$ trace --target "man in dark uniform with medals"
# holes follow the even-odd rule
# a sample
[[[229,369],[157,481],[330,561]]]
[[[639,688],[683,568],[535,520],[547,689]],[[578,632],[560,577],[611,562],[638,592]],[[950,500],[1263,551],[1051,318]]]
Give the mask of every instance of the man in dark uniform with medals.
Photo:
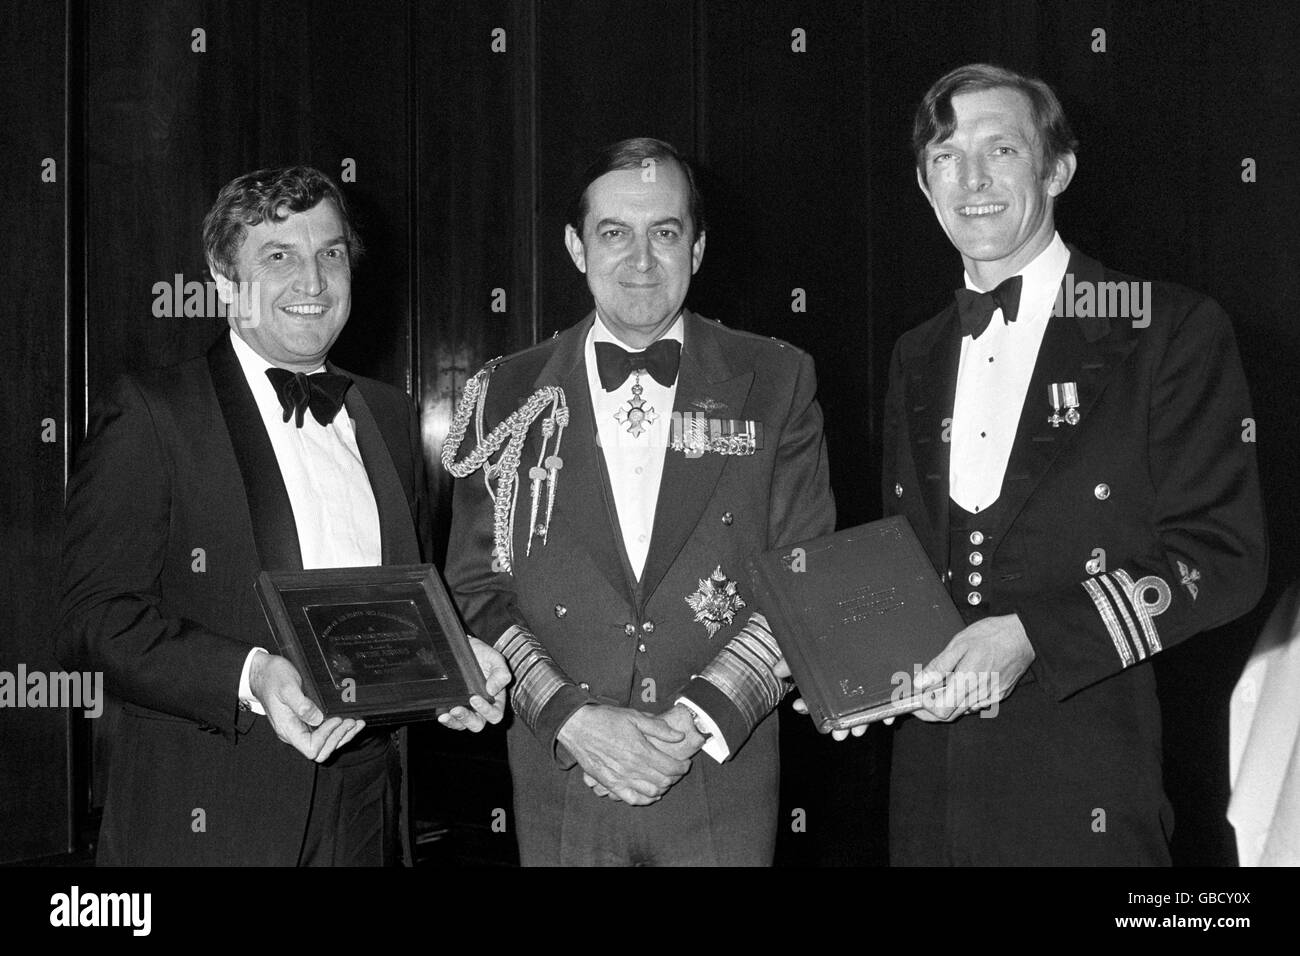
[[[457,477],[447,577],[470,627],[501,650],[515,676],[508,741],[521,860],[526,865],[765,865],[771,863],[776,834],[779,780],[776,706],[784,691],[785,662],[740,570],[746,555],[830,532],[835,520],[812,359],[790,345],[707,322],[682,306],[704,252],[705,230],[692,169],[667,143],[639,137],[602,150],[586,172],[566,230],[566,246],[593,295],[595,311],[556,337],[494,364],[470,379],[453,423],[442,460]],[[472,415],[477,421],[477,446],[454,461]]]
[[[947,309],[902,337],[894,350],[885,416],[883,482],[885,512],[909,517],[968,624],[917,677],[927,706],[896,726],[891,789],[891,859],[901,865],[1168,864],[1172,817],[1162,786],[1160,715],[1150,658],[1180,641],[1239,617],[1257,602],[1265,583],[1267,559],[1248,393],[1228,318],[1215,302],[1186,288],[1117,274],[1062,242],[1054,229],[1053,206],[1076,170],[1075,141],[1054,93],[1043,82],[979,63],[954,70],[933,85],[917,111],[913,137],[920,187],[965,265],[965,284]]]

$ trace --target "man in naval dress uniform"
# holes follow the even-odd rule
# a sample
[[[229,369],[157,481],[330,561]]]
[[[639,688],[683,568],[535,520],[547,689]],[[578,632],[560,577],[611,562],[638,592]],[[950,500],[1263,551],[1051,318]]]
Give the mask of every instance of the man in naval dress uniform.
[[[1161,721],[1151,657],[1245,613],[1257,602],[1265,583],[1267,558],[1248,392],[1228,318],[1216,302],[1172,283],[1138,283],[1064,244],[1055,229],[1052,209],[1076,170],[1075,142],[1057,99],[1044,82],[978,63],[952,71],[930,89],[917,112],[913,138],[919,185],[965,265],[965,285],[943,312],[901,337],[894,350],[885,416],[883,478],[885,513],[907,515],[968,624],[917,676],[927,706],[896,725],[891,788],[891,860],[897,864],[1168,864],[1172,819],[1161,776]]]

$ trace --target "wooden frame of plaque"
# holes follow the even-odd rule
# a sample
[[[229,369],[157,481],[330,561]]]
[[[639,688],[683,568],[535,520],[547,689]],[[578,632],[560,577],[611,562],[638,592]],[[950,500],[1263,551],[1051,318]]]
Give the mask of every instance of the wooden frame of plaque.
[[[458,704],[467,706],[472,694],[488,697],[483,677],[467,636],[439,574],[434,565],[414,565],[260,572],[255,587],[281,654],[292,662],[302,676],[304,692],[329,716],[364,718],[371,725],[398,724],[430,719]]]

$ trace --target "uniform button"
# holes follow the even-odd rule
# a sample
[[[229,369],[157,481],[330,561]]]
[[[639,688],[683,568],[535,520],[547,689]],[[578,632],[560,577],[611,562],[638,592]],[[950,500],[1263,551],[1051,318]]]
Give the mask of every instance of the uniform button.
[[[644,653],[646,650],[646,645],[642,642],[638,647],[639,652]]]
[[[563,618],[567,613],[567,607],[561,604],[556,604],[554,607],[554,613],[557,618]]]
[[[972,545],[978,546],[984,543],[985,537],[981,531],[972,531],[969,537],[969,540]]]
[[[901,497],[903,493],[903,488],[901,483],[896,483],[894,487],[894,492],[897,497]]]
[[[628,622],[630,623],[626,623],[624,628],[625,632],[628,636],[635,636],[636,632],[636,626],[632,623]]]
[[[734,520],[733,512],[728,511],[722,515],[721,520],[724,525],[731,526]]]
[[[1096,574],[1100,571],[1101,567],[1100,559],[1095,558],[1090,560],[1086,563],[1085,568],[1088,574]]]
[[[969,557],[969,563],[974,566],[978,566],[982,564],[984,559],[982,553],[978,551],[973,551]]]
[[[981,585],[982,581],[982,574],[978,572],[971,572],[968,577],[968,583],[973,587],[977,587]]]
[[[1099,500],[1106,500],[1110,495],[1110,488],[1108,484],[1104,483],[1099,483],[1094,490],[1095,497]]]
[[[590,688],[588,683],[584,682],[579,684],[580,688],[584,691],[589,691]]]
[[[948,569],[941,578],[946,583],[952,581],[953,573],[951,569]]]
[[[653,621],[647,619],[642,625],[642,630],[648,634],[653,633],[655,629],[655,625]]]
[[[968,603],[973,606],[979,605],[982,601],[982,595],[977,591],[968,592],[967,599]]]

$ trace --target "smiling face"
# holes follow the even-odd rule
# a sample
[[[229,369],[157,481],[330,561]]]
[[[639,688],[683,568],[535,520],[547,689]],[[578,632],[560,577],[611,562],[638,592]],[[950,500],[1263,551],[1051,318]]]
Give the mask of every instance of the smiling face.
[[[253,293],[237,297],[251,302],[252,316],[231,316],[230,326],[268,362],[289,370],[308,372],[320,367],[346,323],[350,310],[350,269],[345,227],[334,203],[325,199],[307,211],[289,214],[284,220],[265,222],[247,228],[236,258],[236,274],[239,281],[252,284]]]
[[[918,170],[918,181],[948,238],[962,255],[966,271],[983,288],[992,288],[1005,277],[1016,274],[1046,248],[1054,236],[1053,203],[1068,185],[1076,166],[1073,153],[1064,153],[1044,178],[1042,145],[1035,128],[1029,99],[1017,90],[1005,86],[956,94],[951,101],[956,125],[950,138],[925,146],[925,177]]]
[[[702,261],[705,239],[703,232],[691,240],[694,229],[689,212],[689,183],[677,163],[668,161],[640,168],[611,171],[594,180],[587,188],[587,211],[580,237],[571,225],[566,227],[566,246],[577,268],[584,273],[602,319],[617,338],[630,348],[645,348],[670,328],[683,304],[692,277]]]

